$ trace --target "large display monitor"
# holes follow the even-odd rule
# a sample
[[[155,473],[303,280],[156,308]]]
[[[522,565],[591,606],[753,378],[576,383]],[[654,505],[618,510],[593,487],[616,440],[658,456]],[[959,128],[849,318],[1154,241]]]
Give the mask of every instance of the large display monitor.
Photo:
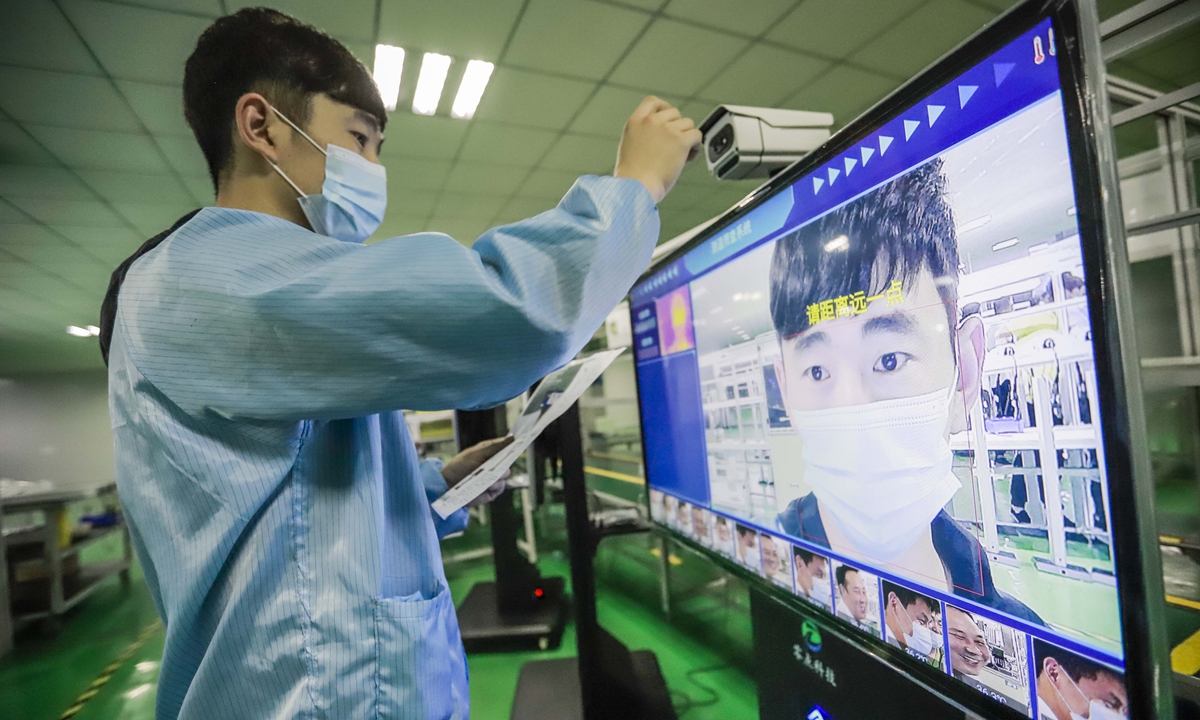
[[[1132,479],[1141,400],[1128,350],[1123,235],[1111,213],[1115,203],[1093,6],[1060,0],[1025,4],[1011,11],[731,210],[703,234],[659,264],[632,289],[631,311],[651,515],[656,522],[761,579],[777,596],[826,613],[867,648],[960,705],[987,716],[1106,720],[1157,717],[1171,704],[1156,612],[1161,578],[1147,520],[1147,495]]]

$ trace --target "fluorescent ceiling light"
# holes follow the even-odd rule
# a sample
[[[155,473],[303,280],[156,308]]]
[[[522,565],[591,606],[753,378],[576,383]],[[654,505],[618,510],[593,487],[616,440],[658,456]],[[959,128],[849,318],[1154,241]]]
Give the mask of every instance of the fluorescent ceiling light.
[[[849,243],[849,238],[845,235],[841,235],[823,245],[826,252],[831,252],[842,251],[848,249]]]
[[[451,117],[463,119],[468,119],[473,116],[494,69],[493,63],[479,60],[470,60],[467,66],[451,109]]]
[[[998,242],[992,245],[992,251],[998,251],[1012,247],[1020,243],[1019,238],[1011,238],[1006,240]]]
[[[1076,206],[1072,206],[1067,209],[1066,213],[1068,216],[1072,216],[1076,215]]]
[[[386,110],[391,111],[396,109],[402,75],[405,52],[403,48],[381,44],[377,44],[375,50],[373,77],[381,95]]]
[[[101,330],[97,326],[89,325],[85,327],[91,335],[95,336],[99,336]]]
[[[985,215],[958,226],[957,230],[959,233],[963,233],[980,228],[990,222],[992,218],[990,215]]]
[[[437,109],[450,65],[452,61],[451,57],[435,53],[424,53],[421,68],[414,95],[412,109],[415,114],[426,115],[434,115]]]
[[[95,326],[90,326],[86,328],[72,325],[67,327],[68,334],[77,337],[92,337],[93,334],[90,328]],[[97,329],[96,335],[99,334]]]

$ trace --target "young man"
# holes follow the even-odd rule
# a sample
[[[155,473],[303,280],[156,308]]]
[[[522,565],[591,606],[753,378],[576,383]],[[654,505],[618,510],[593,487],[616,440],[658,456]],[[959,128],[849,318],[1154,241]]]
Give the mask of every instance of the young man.
[[[701,136],[667,103],[648,97],[627,122],[613,177],[582,177],[553,211],[485,233],[471,249],[435,232],[361,245],[380,223],[386,200],[386,174],[377,161],[387,116],[368,70],[328,35],[261,7],[218,19],[202,36],[185,67],[184,107],[216,185],[216,205],[186,217],[117,269],[105,305],[102,347],[106,350],[119,491],[145,576],[167,631],[156,707],[158,718],[402,717],[465,718],[469,714],[466,663],[440,558],[438,536],[464,527],[465,513],[435,519],[429,504],[504,443],[470,451],[444,466],[418,460],[399,409],[485,408],[506,401],[577,353],[647,265],[660,228],[655,205],[672,186]]]
[[[776,520],[781,531],[840,551],[1035,623],[1043,622],[1030,608],[995,588],[988,559],[977,539],[942,509],[962,485],[951,470],[950,432],[964,430],[972,406],[979,401],[985,347],[983,325],[976,314],[957,320],[958,255],[956,233],[939,160],[931,161],[778,240],[770,269],[770,310],[782,349],[780,381],[791,424],[803,441],[803,479],[813,492],[790,503]]]
[[[759,534],[754,528],[737,524],[736,528],[737,536],[737,559],[744,566],[756,572],[762,573],[761,560],[761,555],[759,543]]]
[[[878,635],[878,626],[870,616],[870,593],[874,591],[869,589],[863,572],[844,564],[836,568],[835,575],[840,601],[837,615],[862,630],[874,635]]]
[[[827,609],[833,609],[832,597],[829,583],[828,566],[828,559],[799,547],[794,546],[793,550],[796,582],[796,587],[800,595]]]
[[[1046,720],[1126,720],[1129,716],[1128,694],[1121,674],[1104,666],[1039,641],[1035,643],[1035,667],[1038,673],[1036,682],[1040,717]]]
[[[885,584],[885,623],[890,631],[888,641],[895,646],[905,649],[936,666],[941,666],[941,627],[936,601],[906,588]]]

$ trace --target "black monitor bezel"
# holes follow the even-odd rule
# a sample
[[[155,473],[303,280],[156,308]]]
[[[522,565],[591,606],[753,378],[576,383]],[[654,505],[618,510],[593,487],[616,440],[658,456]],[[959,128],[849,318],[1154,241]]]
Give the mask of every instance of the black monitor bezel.
[[[920,100],[993,54],[1048,17],[1052,20],[1059,48],[1058,63],[1071,160],[1089,311],[1092,317],[1101,424],[1108,476],[1113,548],[1125,654],[1125,676],[1132,718],[1173,718],[1171,675],[1163,617],[1161,564],[1156,547],[1149,468],[1132,449],[1145,442],[1140,379],[1131,334],[1128,268],[1102,62],[1099,44],[1099,24],[1094,0],[1029,0],[1011,9],[836,133],[826,143],[762,185],[684,244],[659,260],[638,280],[638,284],[732,224],[766,200],[838,156]],[[927,688],[965,709],[994,718],[1021,717],[1016,711],[993,702],[945,674],[938,673],[879,640],[873,642],[845,625],[843,635],[867,652],[906,670]],[[719,560],[723,567],[741,576],[758,578],[780,600],[806,605],[678,532],[663,528],[689,546]],[[635,383],[641,409],[640,384]],[[835,626],[844,622],[829,616]]]

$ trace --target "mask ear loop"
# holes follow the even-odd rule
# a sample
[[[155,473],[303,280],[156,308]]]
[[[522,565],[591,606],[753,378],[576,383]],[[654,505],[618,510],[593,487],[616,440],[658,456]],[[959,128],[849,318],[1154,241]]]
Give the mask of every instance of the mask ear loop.
[[[272,105],[268,104],[270,110],[307,140],[319,151],[327,157],[329,153],[318,144],[305,132]],[[301,190],[276,163],[269,160],[267,161],[277,173],[293,188],[300,198],[309,196]]]

